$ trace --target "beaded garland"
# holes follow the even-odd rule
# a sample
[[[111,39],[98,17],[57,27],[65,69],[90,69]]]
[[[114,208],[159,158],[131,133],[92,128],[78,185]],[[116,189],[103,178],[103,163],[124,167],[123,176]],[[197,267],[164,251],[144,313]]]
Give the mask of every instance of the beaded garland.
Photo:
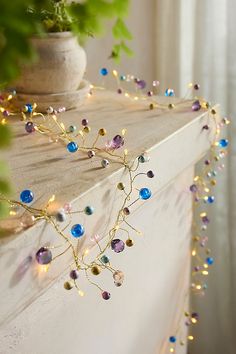
[[[80,273],[84,272],[88,281],[99,289],[102,299],[107,300],[111,298],[110,292],[101,288],[98,284],[90,279],[90,274],[97,276],[103,271],[108,270],[112,275],[115,286],[120,287],[124,280],[124,272],[113,268],[111,261],[105,253],[110,248],[116,253],[124,252],[125,247],[133,247],[134,241],[130,237],[130,231],[141,233],[126,221],[131,212],[131,206],[141,200],[145,201],[151,198],[152,192],[148,187],[144,186],[134,195],[134,181],[140,175],[144,175],[148,178],[154,178],[154,173],[151,169],[144,173],[138,173],[139,164],[149,162],[149,155],[145,152],[132,161],[129,161],[127,149],[123,149],[126,129],[122,129],[120,133],[108,142],[103,142],[102,147],[98,146],[98,141],[108,134],[105,128],[99,129],[95,140],[91,146],[86,146],[86,136],[91,130],[88,119],[83,118],[79,130],[73,125],[66,128],[64,124],[58,117],[59,113],[65,111],[65,107],[57,110],[49,107],[46,115],[36,111],[37,105],[29,103],[25,105],[21,111],[17,112],[11,104],[11,100],[15,92],[1,95],[1,102],[0,111],[2,115],[1,124],[6,124],[11,115],[21,114],[26,134],[38,133],[53,137],[54,142],[62,142],[69,153],[80,153],[85,154],[89,160],[96,156],[101,158],[101,168],[107,168],[110,163],[119,163],[128,173],[130,185],[126,186],[121,181],[116,186],[124,195],[122,206],[117,215],[112,228],[102,239],[106,241],[105,246],[100,245],[101,238],[95,235],[94,239],[98,249],[98,255],[88,264],[85,259],[89,252],[87,248],[80,258],[72,240],[84,237],[85,231],[84,226],[80,224],[72,225],[68,224],[66,228],[60,226],[60,222],[65,222],[70,215],[76,213],[83,213],[91,217],[96,210],[91,206],[86,206],[83,210],[77,211],[72,210],[72,206],[68,203],[61,207],[56,214],[50,214],[49,207],[55,200],[55,195],[50,197],[44,209],[38,209],[29,205],[34,199],[34,193],[30,190],[24,190],[20,193],[19,200],[8,199],[6,196],[0,195],[0,200],[9,204],[9,215],[13,215],[21,208],[31,216],[30,227],[41,219],[52,225],[64,242],[62,246],[63,250],[59,253],[54,254],[57,247],[41,246],[34,257],[40,266],[48,266],[59,257],[63,256],[67,252],[71,251],[73,262],[67,280],[64,284],[64,289],[69,290],[75,288],[80,296],[85,295],[79,286]],[[147,85],[145,81],[130,75],[121,75],[114,69],[111,74],[115,77],[117,84],[117,93],[124,96],[133,101],[143,101],[148,109],[173,109],[185,102],[189,102],[189,110],[196,111],[203,109],[208,111],[215,124],[215,133],[208,156],[203,163],[201,175],[196,175],[189,189],[193,196],[193,202],[199,219],[194,223],[191,253],[192,257],[192,279],[190,291],[197,295],[205,292],[207,285],[204,279],[209,274],[209,268],[214,264],[214,258],[210,255],[211,251],[207,247],[208,238],[205,234],[210,220],[206,210],[207,206],[215,203],[215,198],[212,192],[216,185],[216,176],[225,166],[220,162],[227,155],[228,140],[220,136],[222,127],[229,124],[229,120],[224,117],[218,122],[216,110],[204,99],[196,97],[187,100],[189,92],[200,90],[200,84],[189,84],[186,97],[174,103],[158,104],[157,90],[160,84],[156,79],[152,82],[152,90],[144,92]],[[171,333],[169,337],[169,352],[174,353],[179,345],[184,346],[187,340],[191,341],[195,338],[189,333],[186,338],[182,338],[180,328],[183,321],[182,317],[177,325],[175,333]],[[197,323],[199,319],[199,313],[183,309],[184,324],[189,327]],[[174,89],[168,88],[164,91],[166,98],[175,96]],[[123,83],[135,85],[135,92],[123,88]],[[124,242],[119,236],[119,230],[125,231],[127,238]],[[100,75],[104,77],[110,74],[106,68],[100,69]],[[207,131],[211,128],[205,124],[202,129]],[[91,85],[91,95],[97,88]],[[39,116],[43,118],[43,123],[38,121]],[[121,154],[116,151],[123,148]],[[66,235],[69,228],[71,235]]]

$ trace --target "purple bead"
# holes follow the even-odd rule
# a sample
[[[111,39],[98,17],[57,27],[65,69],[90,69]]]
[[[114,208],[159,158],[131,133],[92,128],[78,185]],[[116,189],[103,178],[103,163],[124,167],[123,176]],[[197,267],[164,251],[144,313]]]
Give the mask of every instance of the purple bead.
[[[139,89],[144,89],[146,86],[146,82],[143,80],[137,80],[137,82],[136,82],[138,86]]]
[[[130,211],[128,207],[126,207],[123,209],[123,213],[126,215],[129,215],[130,213]]]
[[[192,111],[199,111],[201,109],[201,105],[199,101],[200,100],[195,100],[197,101],[193,102],[192,107]]]
[[[195,90],[199,90],[200,89],[200,85],[199,84],[195,84],[194,87]]]
[[[71,270],[70,274],[70,278],[74,280],[78,279],[79,275],[79,272],[76,268],[75,270]]]
[[[204,164],[205,162],[205,165],[210,165],[210,160],[205,160]]]
[[[200,268],[199,266],[195,266],[194,268],[195,272],[197,272],[201,269]]]
[[[115,239],[111,241],[111,248],[114,252],[119,253],[123,251],[125,247],[125,245],[123,241],[119,239]]]
[[[152,172],[151,170],[147,172],[147,177],[149,178],[153,178],[154,176],[153,170]]]
[[[34,123],[32,122],[27,122],[25,125],[25,129],[27,133],[31,133],[35,131]]]
[[[36,255],[36,259],[38,263],[42,265],[47,264],[49,264],[52,260],[52,254],[50,250],[46,248],[42,247],[37,251]]]
[[[87,126],[88,124],[88,120],[86,119],[82,119],[82,122],[81,122],[83,126]]]
[[[199,314],[195,312],[194,311],[191,315],[192,318],[199,319]]]
[[[204,125],[202,129],[205,130],[209,130],[209,125]]]
[[[210,223],[210,219],[206,216],[205,216],[201,218],[203,219],[202,220],[203,224],[207,225],[208,224]]]
[[[5,110],[3,112],[3,116],[6,117],[8,117],[10,115],[9,111]]]
[[[122,89],[119,88],[117,91],[118,94],[122,94]]]
[[[153,96],[153,92],[152,91],[148,91],[147,94],[149,97]]]
[[[193,193],[196,193],[198,189],[196,185],[197,184],[192,184],[189,189],[191,189],[189,190]]]
[[[112,139],[111,144],[111,148],[116,149],[117,149],[123,146],[124,144],[124,138],[122,136],[118,135],[117,135]]]
[[[105,300],[109,300],[111,296],[111,294],[109,292],[105,291],[103,291],[102,294],[103,299]]]

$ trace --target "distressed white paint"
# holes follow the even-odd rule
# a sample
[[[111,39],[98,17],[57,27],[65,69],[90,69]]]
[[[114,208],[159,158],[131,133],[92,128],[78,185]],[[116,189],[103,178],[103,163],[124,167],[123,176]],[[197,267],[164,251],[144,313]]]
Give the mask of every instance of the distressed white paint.
[[[191,216],[191,197],[188,187],[192,179],[194,164],[209,147],[209,135],[201,128],[209,119],[207,113],[193,113],[189,108],[189,104],[185,104],[176,111],[150,111],[145,103],[132,103],[128,100],[107,92],[92,96],[89,103],[76,112],[68,112],[63,116],[65,121],[78,125],[82,117],[88,118],[92,127],[96,130],[101,127],[106,127],[110,138],[124,127],[128,127],[127,145],[133,157],[145,150],[149,150],[151,158],[150,162],[141,166],[141,170],[153,169],[157,177],[151,181],[144,176],[137,180],[137,186],[150,186],[153,192],[153,197],[151,201],[136,203],[129,221],[144,232],[144,237],[132,235],[135,240],[135,246],[119,255],[113,254],[113,259],[117,268],[125,270],[126,280],[123,288],[114,288],[111,279],[105,275],[99,276],[104,288],[112,292],[112,300],[107,302],[101,299],[101,295],[82,278],[81,285],[87,295],[82,299],[77,296],[76,292],[64,292],[63,283],[67,277],[70,255],[61,258],[52,265],[48,273],[39,275],[34,264],[19,275],[19,270],[27,257],[34,254],[38,247],[46,242],[61,243],[54,230],[39,224],[21,234],[2,239],[0,265],[2,271],[0,291],[1,303],[0,313],[1,323],[1,354],[19,353],[24,354],[58,353],[109,354],[167,354],[166,340],[173,332],[183,308],[184,297],[188,286],[189,268],[189,251]],[[46,137],[26,135],[21,122],[14,122],[16,138],[11,151],[7,154],[18,193],[24,188],[31,188],[35,191],[37,205],[42,205],[52,193],[56,193],[58,206],[67,201],[72,201],[76,209],[81,209],[87,205],[94,205],[97,212],[91,217],[74,215],[73,220],[84,223],[87,237],[80,244],[81,250],[90,243],[89,236],[97,232],[103,235],[113,224],[113,220],[120,203],[120,192],[115,190],[114,186],[118,181],[127,179],[119,165],[115,164],[104,170],[99,167],[99,158],[92,161],[84,159],[82,155],[67,154],[66,149],[58,144],[49,144]],[[185,347],[178,349],[177,354],[185,353]]]

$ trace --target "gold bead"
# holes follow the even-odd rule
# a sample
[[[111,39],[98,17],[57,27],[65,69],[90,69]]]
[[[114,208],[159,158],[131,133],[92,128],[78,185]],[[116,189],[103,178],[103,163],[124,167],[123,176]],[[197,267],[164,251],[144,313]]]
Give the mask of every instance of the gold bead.
[[[83,130],[85,133],[89,133],[91,130],[92,129],[88,126],[85,126],[83,129]]]
[[[205,103],[207,110],[210,106],[210,103],[208,102]]]
[[[207,248],[206,253],[208,256],[211,252],[211,250],[209,249],[208,250]]]
[[[92,266],[91,271],[92,274],[95,275],[99,275],[101,271],[99,267],[97,266]]]
[[[211,180],[211,182],[210,182],[212,186],[215,186],[216,184],[216,180]]]
[[[180,341],[180,345],[182,346],[186,344],[185,343],[184,341]]]
[[[215,156],[214,159],[215,161],[219,161],[219,157],[217,156]]]
[[[100,136],[105,136],[107,132],[106,129],[102,128],[101,129],[100,128],[98,132]]]
[[[71,290],[73,287],[72,283],[68,281],[64,283],[64,288],[67,290]]]
[[[198,236],[194,236],[193,239],[193,241],[198,242],[200,239],[200,237]]]
[[[127,247],[132,247],[134,245],[134,241],[131,239],[127,239],[126,242]]]
[[[184,313],[186,317],[189,317],[190,315],[190,313],[186,311],[185,313]]]
[[[154,108],[154,104],[151,103],[149,106],[150,110],[153,110]]]
[[[117,188],[120,190],[124,190],[125,189],[125,185],[121,182],[120,181],[117,185]]]
[[[170,103],[168,106],[169,109],[173,109],[175,107],[174,104]]]
[[[215,115],[217,113],[215,109],[212,109],[211,112],[211,114]]]

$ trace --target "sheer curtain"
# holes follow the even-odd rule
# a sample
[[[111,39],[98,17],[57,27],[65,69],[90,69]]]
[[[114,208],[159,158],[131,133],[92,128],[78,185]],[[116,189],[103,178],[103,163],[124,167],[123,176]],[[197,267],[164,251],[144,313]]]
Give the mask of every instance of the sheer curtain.
[[[117,68],[124,73],[130,73],[146,79],[150,84],[154,78],[161,82],[161,91],[168,87],[174,88],[178,95],[184,95],[188,82],[198,82],[201,86],[201,95],[207,97],[212,102],[220,102],[222,111],[233,120],[230,129],[230,155],[224,172],[218,180],[216,203],[211,213],[210,244],[215,260],[215,265],[212,269],[208,282],[209,286],[204,298],[194,299],[195,306],[200,312],[200,321],[195,330],[196,339],[189,349],[189,354],[235,354],[236,350],[233,346],[236,323],[236,187],[236,140],[234,136],[236,124],[236,100],[234,96],[236,92],[236,23],[235,19],[236,9],[236,0],[132,0],[128,24],[134,36],[134,40],[131,45],[135,52],[135,57],[131,59],[123,58],[121,65]],[[89,42],[87,47],[88,59],[88,69],[87,76],[92,82],[97,81],[99,68],[106,66],[111,69],[114,64],[107,60],[113,39],[109,36],[103,39]]]
[[[219,179],[216,197],[216,205],[211,212],[210,243],[215,259],[215,266],[210,274],[208,282],[209,286],[205,298],[193,299],[194,304],[200,314],[200,321],[195,330],[196,341],[189,348],[189,354],[235,354],[236,350],[234,346],[236,322],[236,310],[235,306],[236,298],[236,196],[236,163],[235,159],[236,141],[234,137],[236,121],[236,101],[234,96],[236,91],[236,24],[235,20],[236,6],[235,0],[156,0],[156,34],[155,38],[156,58],[156,75],[165,87],[173,87],[181,96],[185,93],[187,82],[195,82],[200,83],[202,96],[208,97],[211,102],[219,102],[223,113],[232,118],[232,123],[230,127],[230,154],[224,173]]]

